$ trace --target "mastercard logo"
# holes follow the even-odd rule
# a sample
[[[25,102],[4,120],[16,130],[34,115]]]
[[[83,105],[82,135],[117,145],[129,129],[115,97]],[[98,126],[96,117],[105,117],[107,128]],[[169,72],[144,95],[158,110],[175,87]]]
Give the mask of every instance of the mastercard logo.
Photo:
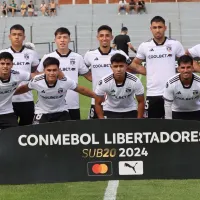
[[[92,167],[92,172],[96,174],[104,174],[108,172],[108,166],[105,164],[94,164]]]
[[[108,161],[100,161],[98,162],[89,162],[87,163],[88,175],[91,176],[111,176],[112,174],[112,162]]]

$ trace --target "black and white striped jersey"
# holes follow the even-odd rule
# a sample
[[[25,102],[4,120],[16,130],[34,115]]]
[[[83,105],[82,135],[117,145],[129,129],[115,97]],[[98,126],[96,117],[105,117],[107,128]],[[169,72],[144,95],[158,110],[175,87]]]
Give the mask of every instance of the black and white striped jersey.
[[[137,110],[137,103],[135,99],[134,100],[134,95],[143,95],[144,93],[144,88],[139,78],[132,74],[127,72],[126,77],[124,81],[121,85],[117,85],[112,72],[111,74],[110,74],[102,78],[99,82],[96,87],[95,92],[98,96],[105,96],[106,94],[106,99],[103,105],[103,110],[115,112],[128,112],[133,110]]]
[[[30,82],[29,81],[28,87],[37,91],[38,93],[38,100],[35,106],[35,114],[39,114],[54,113],[58,112],[67,111],[68,110],[68,106],[66,103],[65,98],[68,91],[69,90],[73,90],[77,87],[77,83],[73,80],[68,77],[62,78],[64,79],[59,80],[53,85],[49,85],[46,79],[44,74],[43,74],[35,76]]]
[[[102,77],[103,77],[111,73],[112,73],[111,66],[111,62],[110,60],[113,55],[117,53],[119,53],[123,55],[128,59],[126,60],[130,60],[130,59],[127,54],[126,54],[121,50],[117,50],[110,48],[110,51],[106,54],[101,51],[99,47],[98,49],[92,50],[89,51],[85,53],[84,60],[86,65],[91,68],[92,78],[92,83],[93,91],[95,91],[96,86]],[[92,105],[94,105],[94,99],[92,99]]]
[[[167,81],[170,77],[174,76],[176,72],[176,57],[179,57],[185,54],[184,48],[183,47],[179,41],[171,39],[166,37],[165,41],[161,44],[155,43],[157,42],[153,39],[152,39],[146,42],[144,42],[139,46],[136,57],[142,60],[146,60],[146,69],[147,85],[146,83],[147,89],[147,96],[162,96],[164,91],[165,85]]]
[[[37,67],[39,64],[39,59],[38,54],[34,50],[26,48],[24,45],[21,50],[18,52],[17,52],[11,47],[8,48],[1,51],[0,52],[8,52],[12,54],[14,58],[13,65],[13,70],[16,70],[20,72],[23,71],[28,73],[32,73],[31,72],[32,67]],[[24,94],[18,95],[13,96],[13,102],[22,102],[33,101],[33,96],[31,91]],[[23,82],[19,85],[23,85],[28,83],[27,82]]]
[[[78,83],[78,77],[79,75],[83,75],[89,72],[89,70],[85,64],[82,56],[70,50],[68,54],[64,55],[61,55],[57,50],[53,52],[45,55],[44,56],[41,61],[38,67],[38,71],[41,72],[44,70],[43,64],[44,60],[48,57],[52,57],[57,58],[60,62],[60,68],[66,77],[67,76],[73,80],[77,83]],[[68,91],[67,95],[66,96],[66,100],[68,107],[68,109],[78,109],[79,107],[79,95],[77,92],[73,91]]]
[[[9,79],[5,81],[1,80],[0,81],[0,115],[4,114],[13,113],[12,98],[14,93],[16,89],[22,81],[26,81],[30,80],[30,73],[22,71],[18,71],[12,70],[11,73],[11,75]]]
[[[187,112],[196,111],[200,110],[200,77],[195,74],[193,74],[193,77],[191,85],[187,86],[188,87],[184,86],[180,79],[180,74],[178,74],[176,75],[167,81],[163,96],[166,101],[170,101],[173,102],[172,105],[172,111],[183,112]]]

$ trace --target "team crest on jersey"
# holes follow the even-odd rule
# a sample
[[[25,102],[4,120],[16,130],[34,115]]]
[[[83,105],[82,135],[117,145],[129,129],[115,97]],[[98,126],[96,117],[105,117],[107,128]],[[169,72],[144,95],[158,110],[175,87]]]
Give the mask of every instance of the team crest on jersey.
[[[168,52],[171,52],[172,51],[172,47],[171,46],[167,46],[166,48]]]
[[[167,89],[169,85],[167,81],[166,86]]]
[[[59,95],[61,93],[63,93],[63,88],[59,88],[58,91]]]
[[[24,56],[24,57],[27,61],[29,58],[29,54],[25,53]]]
[[[74,64],[76,63],[74,58],[71,58],[70,60],[70,64],[72,65],[76,65]]]
[[[100,80],[98,84],[98,85],[102,85],[102,80]]]

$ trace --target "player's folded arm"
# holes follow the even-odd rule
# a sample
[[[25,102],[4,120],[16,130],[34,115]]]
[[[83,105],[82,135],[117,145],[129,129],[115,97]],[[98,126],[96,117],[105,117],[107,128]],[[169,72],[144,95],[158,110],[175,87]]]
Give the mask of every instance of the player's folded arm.
[[[17,88],[14,94],[15,95],[23,94],[31,90],[28,86],[28,84],[24,84],[26,85],[22,85]]]
[[[138,114],[137,118],[143,118],[145,106],[144,93],[142,94],[135,95],[136,98],[138,103]]]
[[[96,96],[94,92],[83,86],[77,85],[77,87],[73,90],[85,96],[93,98],[96,98]]]

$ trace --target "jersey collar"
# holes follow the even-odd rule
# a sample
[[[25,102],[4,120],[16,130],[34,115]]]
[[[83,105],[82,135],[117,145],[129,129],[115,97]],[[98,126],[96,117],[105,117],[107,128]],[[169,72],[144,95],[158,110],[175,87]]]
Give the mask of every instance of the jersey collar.
[[[110,50],[109,49],[108,53],[103,53],[100,48],[100,46],[98,49],[102,56],[103,55],[109,55],[110,51],[111,52],[112,48],[110,46]]]
[[[21,50],[19,51],[15,51],[12,47],[11,45],[10,49],[15,53],[20,53],[24,50],[25,46],[22,46]]]
[[[47,84],[48,88],[52,88],[56,86],[57,82],[56,80],[55,84],[50,86],[47,81],[46,79],[46,75],[44,75],[46,86]]]
[[[117,84],[117,82],[115,81],[116,87],[123,87],[127,78],[127,73],[125,73],[125,77],[123,83],[119,85],[119,84]],[[114,74],[113,74],[113,78],[114,78]],[[114,80],[115,80],[115,79]]]
[[[194,78],[194,74],[192,74],[192,80],[189,86],[187,87],[185,87],[185,86],[181,80],[180,75],[179,76],[180,81],[184,89],[190,89],[193,83]]]
[[[70,48],[68,53],[63,55],[58,52],[58,50],[56,50],[56,53],[61,57],[68,57],[69,55],[72,51],[71,52]]]
[[[153,40],[156,45],[156,46],[160,46],[164,45],[165,41],[166,42],[167,38],[166,36],[165,39],[163,42],[164,43],[158,44],[154,39],[153,37]]]
[[[9,77],[7,80],[4,80],[0,78],[0,81],[3,83],[9,83],[11,78],[11,73]]]

